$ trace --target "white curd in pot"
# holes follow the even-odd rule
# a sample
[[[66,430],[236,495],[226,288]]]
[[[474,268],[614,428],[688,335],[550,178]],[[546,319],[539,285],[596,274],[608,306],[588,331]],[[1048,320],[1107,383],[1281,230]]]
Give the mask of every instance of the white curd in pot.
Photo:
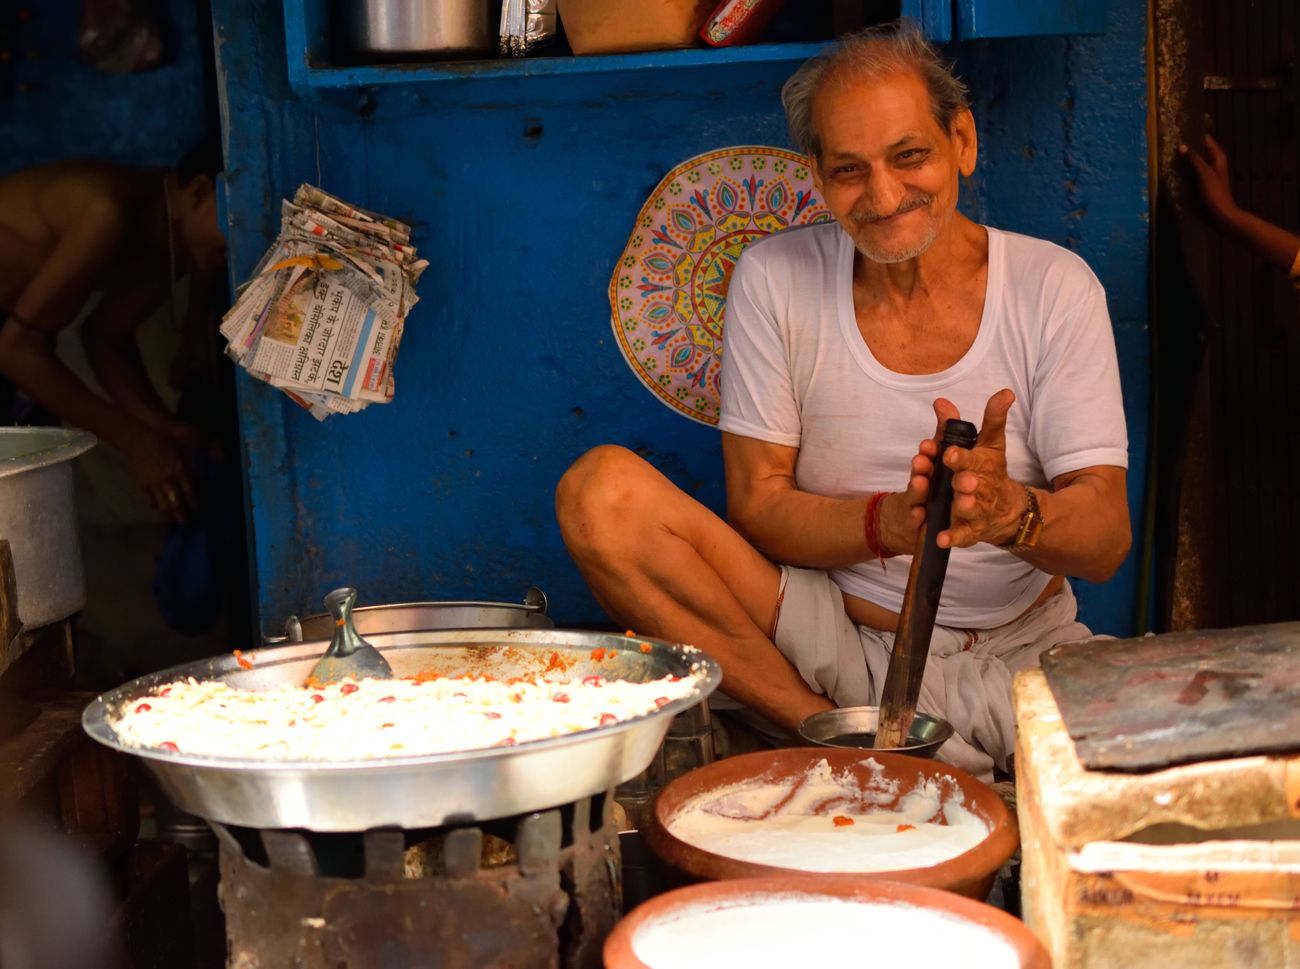
[[[640,925],[631,942],[636,957],[653,969],[789,969],[810,965],[952,967],[964,969],[1017,969],[1021,963],[1015,950],[1000,934],[972,922],[929,909],[901,903],[879,902],[793,894],[785,895],[759,895],[720,904],[698,903]]]
[[[938,782],[920,776],[914,789],[899,798],[899,779],[885,778],[883,766],[869,757],[861,763],[871,768],[868,782],[861,783],[847,770],[836,776],[824,759],[799,776],[775,781],[759,778],[701,794],[687,802],[668,820],[668,830],[680,840],[711,853],[751,863],[812,872],[880,872],[929,867],[958,856],[979,844],[991,831],[988,823],[965,807],[963,792],[955,781]]]

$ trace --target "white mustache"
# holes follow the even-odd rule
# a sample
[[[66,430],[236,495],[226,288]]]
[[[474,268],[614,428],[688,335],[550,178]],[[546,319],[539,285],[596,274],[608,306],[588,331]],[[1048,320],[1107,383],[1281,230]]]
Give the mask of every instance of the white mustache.
[[[903,201],[893,212],[885,213],[875,213],[863,210],[852,213],[851,217],[855,223],[860,224],[874,222],[886,218],[902,214],[927,205],[933,201],[933,196],[925,193],[917,193]]]

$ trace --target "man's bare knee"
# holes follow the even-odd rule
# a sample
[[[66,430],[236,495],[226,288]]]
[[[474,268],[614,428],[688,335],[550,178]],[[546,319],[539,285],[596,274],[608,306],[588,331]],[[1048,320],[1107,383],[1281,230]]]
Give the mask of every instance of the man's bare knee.
[[[627,530],[638,518],[645,519],[651,477],[658,475],[649,464],[629,450],[613,445],[603,445],[585,453],[566,472],[558,484],[556,494],[556,515],[564,540],[571,553],[627,538]]]

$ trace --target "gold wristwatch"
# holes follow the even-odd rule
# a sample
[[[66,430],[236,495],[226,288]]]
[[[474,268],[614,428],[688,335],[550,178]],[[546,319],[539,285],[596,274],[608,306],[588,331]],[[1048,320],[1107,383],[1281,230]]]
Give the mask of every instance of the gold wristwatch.
[[[1034,548],[1038,543],[1044,524],[1037,498],[1033,490],[1026,486],[1025,490],[1028,506],[1020,521],[1014,540],[1003,547],[1013,551]]]

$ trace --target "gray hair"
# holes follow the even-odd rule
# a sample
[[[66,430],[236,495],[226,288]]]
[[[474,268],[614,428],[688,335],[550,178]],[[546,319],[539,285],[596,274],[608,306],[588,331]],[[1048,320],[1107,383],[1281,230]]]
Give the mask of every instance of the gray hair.
[[[915,72],[926,84],[935,120],[945,132],[950,131],[954,116],[969,107],[967,86],[954,74],[952,67],[927,40],[916,21],[905,18],[844,36],[835,47],[806,61],[784,85],[781,94],[791,138],[798,151],[820,160],[821,148],[820,139],[813,123],[812,105],[817,92],[832,75],[847,74],[856,78],[873,79],[907,71]]]

